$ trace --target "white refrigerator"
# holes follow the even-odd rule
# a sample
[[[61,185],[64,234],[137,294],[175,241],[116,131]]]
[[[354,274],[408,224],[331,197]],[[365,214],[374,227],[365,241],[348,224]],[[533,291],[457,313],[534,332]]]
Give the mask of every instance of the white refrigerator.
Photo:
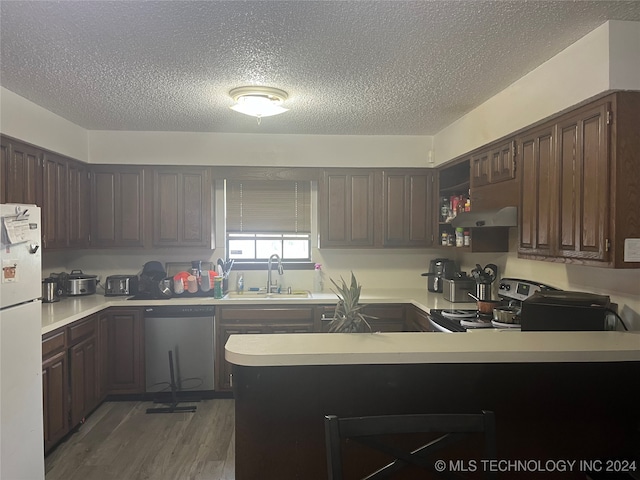
[[[34,205],[0,204],[1,263],[0,284],[0,480],[44,480],[43,408],[41,336],[41,317],[42,313],[41,298],[41,209]]]

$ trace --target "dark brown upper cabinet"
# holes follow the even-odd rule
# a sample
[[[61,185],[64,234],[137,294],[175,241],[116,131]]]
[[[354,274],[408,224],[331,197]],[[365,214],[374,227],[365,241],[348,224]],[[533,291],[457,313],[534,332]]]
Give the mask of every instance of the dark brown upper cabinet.
[[[68,247],[76,248],[85,248],[89,246],[90,232],[90,177],[89,170],[86,164],[69,160],[68,165],[69,208],[68,206],[69,218]]]
[[[92,166],[91,181],[91,246],[100,247],[145,247],[145,232],[146,188],[145,181],[147,172],[144,167],[134,166],[110,165]]]
[[[518,140],[518,151],[522,156],[521,218],[518,253],[520,257],[620,268],[640,268],[640,262],[625,257],[625,242],[640,238],[640,201],[637,196],[640,182],[640,167],[637,153],[640,149],[640,138],[637,132],[637,119],[640,115],[640,92],[618,92],[559,116],[534,132],[521,135]]]
[[[1,160],[0,172],[2,173],[1,192],[2,203],[15,203],[43,205],[43,152],[36,148],[16,141],[12,141],[5,137],[0,138]]]
[[[44,157],[44,177],[43,181],[44,191],[42,214],[43,235],[42,240],[44,248],[50,249],[55,248],[64,248],[68,246],[69,230],[69,191],[68,162],[66,158],[52,153],[46,153]]]
[[[153,243],[155,247],[176,246],[213,248],[214,244],[213,217],[213,199],[211,170],[207,168],[173,167],[156,167],[153,174]]]
[[[404,168],[390,169],[350,169],[337,168],[324,170],[319,187],[319,212],[320,248],[361,247],[386,248],[431,247],[433,240],[433,212],[435,185],[433,170]]]
[[[375,172],[370,169],[327,169],[323,173],[319,188],[320,247],[371,247],[375,246],[374,227]]]
[[[435,189],[434,174],[432,170],[424,169],[409,170],[405,169],[391,169],[382,171],[383,201],[383,226],[384,230],[383,247],[430,247],[433,242],[433,223],[435,195]]]
[[[525,252],[538,255],[552,255],[553,220],[554,212],[552,197],[554,193],[556,181],[554,164],[555,148],[555,129],[553,125],[547,125],[527,133],[518,140],[518,151],[521,157],[523,179],[521,189],[519,228],[519,253]]]

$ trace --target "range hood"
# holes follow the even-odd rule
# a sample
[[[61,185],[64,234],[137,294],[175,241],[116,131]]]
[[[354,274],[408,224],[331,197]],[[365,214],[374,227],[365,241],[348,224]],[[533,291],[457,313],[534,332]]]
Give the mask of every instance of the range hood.
[[[505,227],[510,227],[517,226],[518,214],[517,207],[513,206],[510,206],[495,210],[489,210],[474,212],[466,212],[460,213],[451,221],[451,225],[455,228],[459,227],[470,228]]]

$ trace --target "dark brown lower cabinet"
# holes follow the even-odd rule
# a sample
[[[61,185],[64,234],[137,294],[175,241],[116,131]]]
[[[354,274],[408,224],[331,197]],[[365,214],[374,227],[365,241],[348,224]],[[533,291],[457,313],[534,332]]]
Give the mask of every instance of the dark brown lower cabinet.
[[[102,402],[107,395],[109,386],[109,363],[108,359],[109,319],[108,311],[103,311],[98,314],[97,324],[98,334],[98,394],[99,402]]]
[[[231,364],[226,361],[224,353],[224,347],[230,335],[276,333],[280,334],[287,333],[309,333],[314,331],[314,307],[301,305],[288,307],[277,306],[269,307],[262,305],[257,306],[218,307],[216,311],[216,332],[215,387],[217,391],[232,391],[232,383]]]
[[[362,313],[376,318],[366,318],[373,332],[400,332],[405,330],[405,306],[401,304],[381,304],[377,305],[367,305],[362,309]],[[332,320],[335,309],[335,305],[316,306],[315,331],[320,332],[329,332],[329,324]]]
[[[216,361],[218,368],[231,367],[224,359],[224,347],[230,335],[237,334],[286,333],[319,333],[328,331],[328,326],[335,309],[335,304],[330,305],[302,305],[283,307],[267,307],[263,305],[235,307],[218,307],[216,314],[216,350],[218,355]],[[374,332],[400,332],[405,330],[405,311],[407,307],[403,304],[375,304],[364,307],[363,313],[372,317],[368,321]],[[224,377],[228,369],[216,371],[218,378]]]
[[[67,351],[64,350],[43,361],[42,370],[43,394],[43,411],[44,443],[45,453],[69,432],[68,389],[68,374]]]
[[[97,339],[95,335],[85,340],[70,348],[70,377],[71,399],[71,427],[81,424],[83,420],[99,403],[98,395],[99,385],[97,374],[98,358]]]
[[[144,338],[142,309],[136,308],[111,308],[109,312],[109,318],[107,347],[108,357],[108,392],[114,394],[143,393],[145,389],[144,372]]]
[[[143,315],[141,309],[115,307],[77,321],[43,336],[42,345],[42,365],[44,428],[44,444],[46,453],[72,430],[110,394],[144,393]]]
[[[428,332],[433,330],[430,324],[428,314],[419,308],[412,305],[406,306],[407,310],[405,325],[405,330],[411,332]]]

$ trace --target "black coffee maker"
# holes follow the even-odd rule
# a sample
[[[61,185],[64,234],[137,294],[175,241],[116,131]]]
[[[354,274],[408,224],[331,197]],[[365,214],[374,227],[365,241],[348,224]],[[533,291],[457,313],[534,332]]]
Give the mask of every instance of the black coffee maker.
[[[454,279],[458,271],[454,261],[446,258],[437,258],[430,261],[429,272],[421,274],[427,278],[427,289],[431,292],[441,293],[443,290],[443,279]]]
[[[142,297],[154,299],[159,299],[166,296],[160,291],[160,283],[167,275],[164,268],[160,262],[156,261],[151,261],[144,264],[142,271],[139,277],[139,296]]]

